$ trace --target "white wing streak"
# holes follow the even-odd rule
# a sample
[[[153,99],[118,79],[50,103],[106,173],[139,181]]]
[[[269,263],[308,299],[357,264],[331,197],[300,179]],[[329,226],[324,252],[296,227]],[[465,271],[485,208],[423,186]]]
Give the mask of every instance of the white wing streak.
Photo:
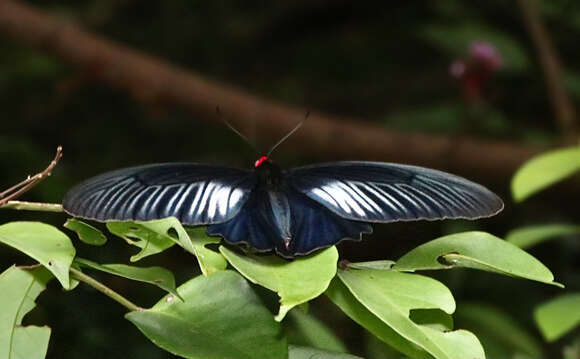
[[[256,178],[250,171],[185,163],[169,163],[129,168],[107,173],[89,180],[72,189],[64,198],[63,205],[65,211],[73,216],[101,221],[118,220],[149,220],[175,216],[184,224],[195,225],[221,223],[235,216],[241,209],[255,185]]]
[[[458,218],[474,219],[494,215],[503,208],[503,201],[492,192],[482,186],[455,175],[420,167],[376,162],[336,162],[299,168],[289,171],[288,176],[290,184],[298,190],[343,218],[368,222],[387,222],[403,220]]]
[[[347,183],[353,191],[355,191],[362,200],[360,203],[366,208],[371,211],[381,212],[381,207],[372,199],[357,187],[365,184],[361,182],[358,182],[355,186],[354,183]]]

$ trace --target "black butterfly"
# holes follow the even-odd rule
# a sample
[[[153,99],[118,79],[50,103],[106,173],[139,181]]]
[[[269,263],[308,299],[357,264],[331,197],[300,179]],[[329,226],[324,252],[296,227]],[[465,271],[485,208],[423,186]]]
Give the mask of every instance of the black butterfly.
[[[254,170],[247,170],[188,163],[169,163],[148,165],[112,171],[85,181],[67,193],[63,201],[64,210],[73,216],[99,221],[150,220],[174,216],[187,226],[207,225],[208,234],[221,236],[229,243],[245,243],[259,252],[273,251],[286,258],[308,254],[318,249],[334,245],[344,239],[360,239],[363,233],[372,233],[371,223],[452,218],[475,219],[494,215],[503,209],[503,202],[499,197],[484,187],[457,176],[427,168],[389,163],[371,162],[335,162],[283,170],[264,156],[256,161]]]

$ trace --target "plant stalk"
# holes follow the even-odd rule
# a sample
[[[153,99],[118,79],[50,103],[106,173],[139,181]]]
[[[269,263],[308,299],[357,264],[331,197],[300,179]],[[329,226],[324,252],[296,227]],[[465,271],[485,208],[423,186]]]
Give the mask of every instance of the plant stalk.
[[[110,288],[99,282],[93,278],[85,274],[79,270],[75,269],[71,267],[70,272],[73,278],[85,283],[96,289],[125,307],[131,311],[142,311],[146,309],[138,306],[121,295]]]
[[[56,203],[50,203],[34,202],[20,201],[12,200],[14,201],[9,201],[5,204],[0,207],[0,209],[9,209],[24,210],[33,211],[54,212],[63,212],[62,204]]]

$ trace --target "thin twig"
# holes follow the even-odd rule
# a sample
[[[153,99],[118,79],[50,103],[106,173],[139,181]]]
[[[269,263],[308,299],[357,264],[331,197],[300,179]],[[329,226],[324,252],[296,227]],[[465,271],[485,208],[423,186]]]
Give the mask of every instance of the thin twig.
[[[91,277],[78,270],[71,267],[70,272],[73,278],[85,283],[96,289],[112,299],[116,301],[131,311],[142,311],[146,309],[140,307],[127,299],[120,294]]]
[[[40,182],[47,177],[51,175],[51,172],[60,160],[62,156],[62,147],[58,146],[56,154],[52,161],[45,170],[32,176],[28,176],[28,178],[21,182],[20,182],[4,191],[0,193],[0,206],[4,205],[10,201],[20,196],[29,190]]]
[[[555,116],[563,138],[564,142],[569,143],[577,142],[578,128],[574,107],[567,94],[562,79],[562,67],[557,52],[553,46],[548,32],[545,27],[542,21],[537,2],[536,0],[518,0],[518,4],[521,10],[525,24],[531,37],[538,54],[541,65],[543,69],[550,99],[555,112]]]
[[[63,212],[63,208],[61,204],[57,203],[27,202],[29,201],[8,201],[7,203],[0,207],[0,209],[5,209],[26,210],[31,211],[52,212]]]

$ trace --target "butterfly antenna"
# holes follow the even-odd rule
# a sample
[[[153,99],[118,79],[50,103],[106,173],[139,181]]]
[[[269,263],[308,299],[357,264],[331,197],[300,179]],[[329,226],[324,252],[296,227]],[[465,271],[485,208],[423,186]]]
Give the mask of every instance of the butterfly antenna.
[[[310,114],[310,110],[309,109],[306,113],[304,118],[288,133],[282,138],[273,146],[271,148],[267,154],[268,158],[270,156],[272,152],[288,138],[301,127],[306,120],[308,118]]]
[[[255,145],[243,134],[239,131],[230,123],[226,120],[222,114],[219,106],[216,106],[216,112],[218,116],[227,126],[230,130],[231,130],[241,138],[251,147],[255,150],[253,151],[259,152]]]

